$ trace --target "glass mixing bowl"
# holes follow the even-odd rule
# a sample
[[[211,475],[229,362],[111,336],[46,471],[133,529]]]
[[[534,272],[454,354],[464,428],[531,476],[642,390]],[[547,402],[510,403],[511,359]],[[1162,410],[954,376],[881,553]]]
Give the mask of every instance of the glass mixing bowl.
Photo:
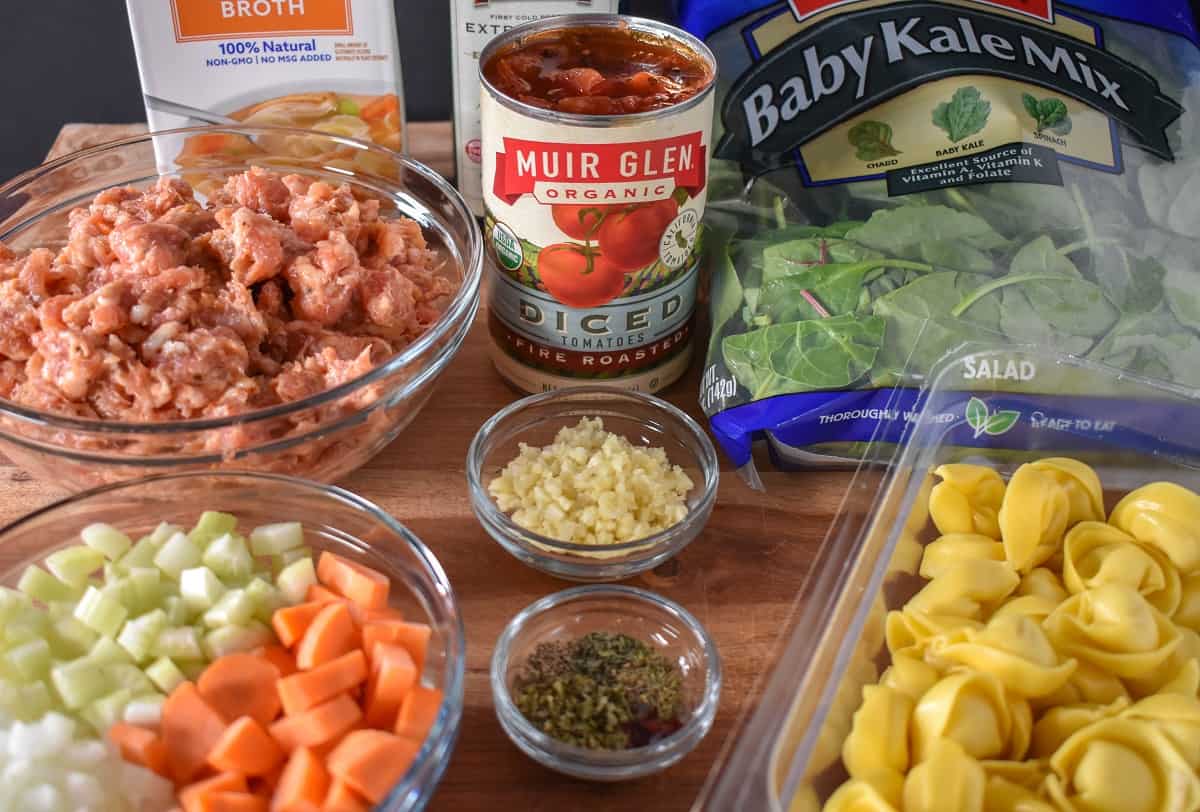
[[[0,451],[37,476],[75,490],[151,474],[196,470],[236,469],[274,472],[333,482],[368,461],[404,429],[429,399],[436,381],[463,342],[478,306],[483,253],[479,227],[454,187],[421,163],[370,144],[328,134],[279,128],[213,127],[166,131],[112,142],[52,161],[0,186],[0,240],[17,253],[41,246],[56,248],[65,244],[70,209],[87,205],[98,192],[115,186],[149,187],[161,177],[180,177],[196,189],[198,199],[229,176],[256,164],[284,173],[299,173],[335,184],[347,183],[358,193],[379,199],[384,215],[403,215],[418,221],[431,245],[445,254],[444,271],[459,286],[439,317],[419,338],[362,377],[302,399],[228,417],[149,423],[74,418],[0,399]],[[215,137],[230,147],[204,153],[195,146]]]
[[[375,505],[342,489],[287,477],[266,474],[194,473],[153,477],[101,487],[52,504],[0,529],[0,584],[15,586],[26,566],[41,562],[57,549],[79,543],[79,530],[94,522],[111,524],[134,538],[150,533],[160,521],[191,527],[205,509],[235,514],[244,528],[280,521],[299,521],[304,527],[306,544],[317,554],[326,549],[382,572],[391,579],[390,601],[409,621],[426,623],[433,629],[421,677],[427,686],[443,690],[445,697],[432,728],[409,770],[378,808],[377,812],[414,812],[423,808],[435,791],[453,750],[463,709],[465,634],[453,590],[438,560],[419,538]]]

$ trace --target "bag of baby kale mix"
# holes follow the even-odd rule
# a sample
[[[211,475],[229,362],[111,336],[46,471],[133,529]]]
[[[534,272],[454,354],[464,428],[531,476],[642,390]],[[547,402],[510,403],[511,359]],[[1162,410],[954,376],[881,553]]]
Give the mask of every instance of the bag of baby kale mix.
[[[898,439],[929,369],[950,350],[972,341],[1033,343],[1189,388],[1200,388],[1200,53],[1195,22],[1186,0],[946,0],[677,0],[680,23],[705,40],[717,56],[720,71],[708,213],[713,330],[700,399],[719,441],[740,466],[750,462],[752,441],[765,435],[780,466],[854,460],[870,438]],[[979,378],[1012,377],[1027,388],[1034,371],[1014,365],[988,365],[974,371]],[[1055,399],[1103,393],[1046,392],[1049,408]],[[1003,421],[996,420],[985,441],[993,447]],[[1189,430],[1200,435],[1200,416]]]

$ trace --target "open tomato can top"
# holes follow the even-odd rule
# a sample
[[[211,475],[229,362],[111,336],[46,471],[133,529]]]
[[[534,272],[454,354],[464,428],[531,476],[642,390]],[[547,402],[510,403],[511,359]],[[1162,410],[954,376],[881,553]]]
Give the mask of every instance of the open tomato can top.
[[[624,15],[587,13],[552,17],[519,25],[493,39],[479,56],[480,77],[483,88],[506,107],[540,119],[598,128],[651,119],[668,111],[674,113],[699,105],[714,88],[717,68],[715,56],[701,40],[664,22]]]

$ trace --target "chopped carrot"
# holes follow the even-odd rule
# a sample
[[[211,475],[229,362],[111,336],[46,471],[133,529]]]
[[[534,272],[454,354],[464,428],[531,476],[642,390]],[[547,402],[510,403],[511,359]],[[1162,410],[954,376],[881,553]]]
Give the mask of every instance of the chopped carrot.
[[[424,624],[412,623],[401,621],[369,621],[364,624],[362,629],[363,647],[369,658],[373,656],[376,642],[399,644],[408,650],[419,669],[423,667],[427,648],[432,632],[431,628]]]
[[[443,700],[443,692],[437,689],[429,688],[417,684],[407,694],[401,704],[395,727],[395,733],[419,744],[423,743],[435,721]]]
[[[357,649],[309,670],[278,680],[277,689],[285,714],[292,715],[303,712],[355,687],[366,680],[368,673],[366,659],[361,649]]]
[[[328,765],[330,773],[374,803],[379,803],[405,773],[417,754],[419,746],[404,738],[378,730],[361,730],[349,734],[329,756]]]
[[[376,621],[403,621],[403,615],[400,610],[390,606],[382,608],[363,610],[362,617],[364,623]]]
[[[275,768],[265,775],[252,777],[249,778],[250,790],[256,794],[269,798],[271,798],[278,784],[286,763],[281,761]]]
[[[200,800],[198,809],[202,812],[268,812],[269,804],[267,799],[253,794],[240,792],[217,792],[203,796]]]
[[[397,112],[399,108],[399,104],[398,97],[394,94],[387,94],[376,99],[361,108],[360,113],[360,117],[364,120],[369,122],[375,120],[384,118],[390,113]]]
[[[327,603],[344,600],[343,596],[340,595],[325,586],[318,584],[313,584],[309,586],[306,596],[307,602]]]
[[[317,576],[320,582],[364,609],[380,609],[387,606],[390,586],[390,581],[388,577],[377,571],[325,550],[318,559]]]
[[[201,696],[229,722],[244,716],[250,716],[264,725],[269,724],[279,713],[281,705],[274,686],[280,677],[279,669],[263,657],[247,653],[237,653],[220,657],[209,665],[201,674],[196,685]]]
[[[189,152],[196,154],[210,154],[220,152],[224,150],[229,140],[226,134],[214,134],[201,134],[193,136],[189,139],[187,144]]]
[[[397,644],[379,642],[375,646],[372,658],[371,675],[368,683],[365,706],[367,724],[372,727],[391,730],[394,726],[401,703],[416,682],[418,675],[416,666],[408,650]]]
[[[281,643],[287,647],[292,647],[302,638],[312,621],[325,605],[321,602],[314,601],[277,609],[272,616],[272,626]]]
[[[316,748],[340,737],[362,718],[362,712],[358,704],[345,693],[335,698],[299,714],[285,717],[271,725],[270,733],[289,754],[300,748]]]
[[[247,785],[244,776],[237,773],[221,773],[213,777],[191,784],[180,791],[179,800],[181,806],[185,812],[201,812],[203,799],[209,795],[228,792],[247,792]]]
[[[320,808],[327,794],[330,782],[330,777],[324,764],[308,748],[299,748],[291,756],[281,776],[271,804],[271,812],[314,812]]]
[[[296,664],[302,670],[308,670],[337,658],[359,647],[362,638],[355,625],[348,607],[344,602],[328,603],[313,620],[296,650]]]
[[[369,812],[370,807],[366,801],[348,785],[339,779],[334,779],[322,807],[322,812]]]
[[[295,674],[297,670],[293,655],[288,650],[278,644],[269,644],[254,650],[253,653],[265,659],[277,667],[282,678]]]
[[[107,737],[119,750],[124,760],[151,770],[163,776],[168,776],[167,748],[161,737],[154,731],[141,727],[124,723],[117,723],[108,728]]]
[[[280,747],[260,723],[251,717],[246,716],[239,719],[229,726],[208,755],[208,763],[219,771],[235,771],[250,776],[266,775],[283,761],[284,755]]]
[[[208,754],[224,732],[226,724],[221,715],[200,695],[195,684],[191,682],[184,682],[175,688],[163,705],[161,726],[162,736],[167,752],[168,773],[177,784],[190,782],[206,764]]]

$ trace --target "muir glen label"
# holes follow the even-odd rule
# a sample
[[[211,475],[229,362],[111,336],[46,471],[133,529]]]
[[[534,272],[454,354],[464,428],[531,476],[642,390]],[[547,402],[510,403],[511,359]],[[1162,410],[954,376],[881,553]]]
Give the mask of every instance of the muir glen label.
[[[610,383],[616,387],[654,392],[677,379],[687,367],[691,351],[696,301],[699,227],[706,199],[710,128],[713,114],[712,93],[626,124],[614,115],[611,127],[557,120],[549,110],[537,117],[505,105],[485,88],[481,102],[483,141],[482,157],[486,244],[493,263],[488,310],[494,361],[501,375],[528,392],[592,383]]]

